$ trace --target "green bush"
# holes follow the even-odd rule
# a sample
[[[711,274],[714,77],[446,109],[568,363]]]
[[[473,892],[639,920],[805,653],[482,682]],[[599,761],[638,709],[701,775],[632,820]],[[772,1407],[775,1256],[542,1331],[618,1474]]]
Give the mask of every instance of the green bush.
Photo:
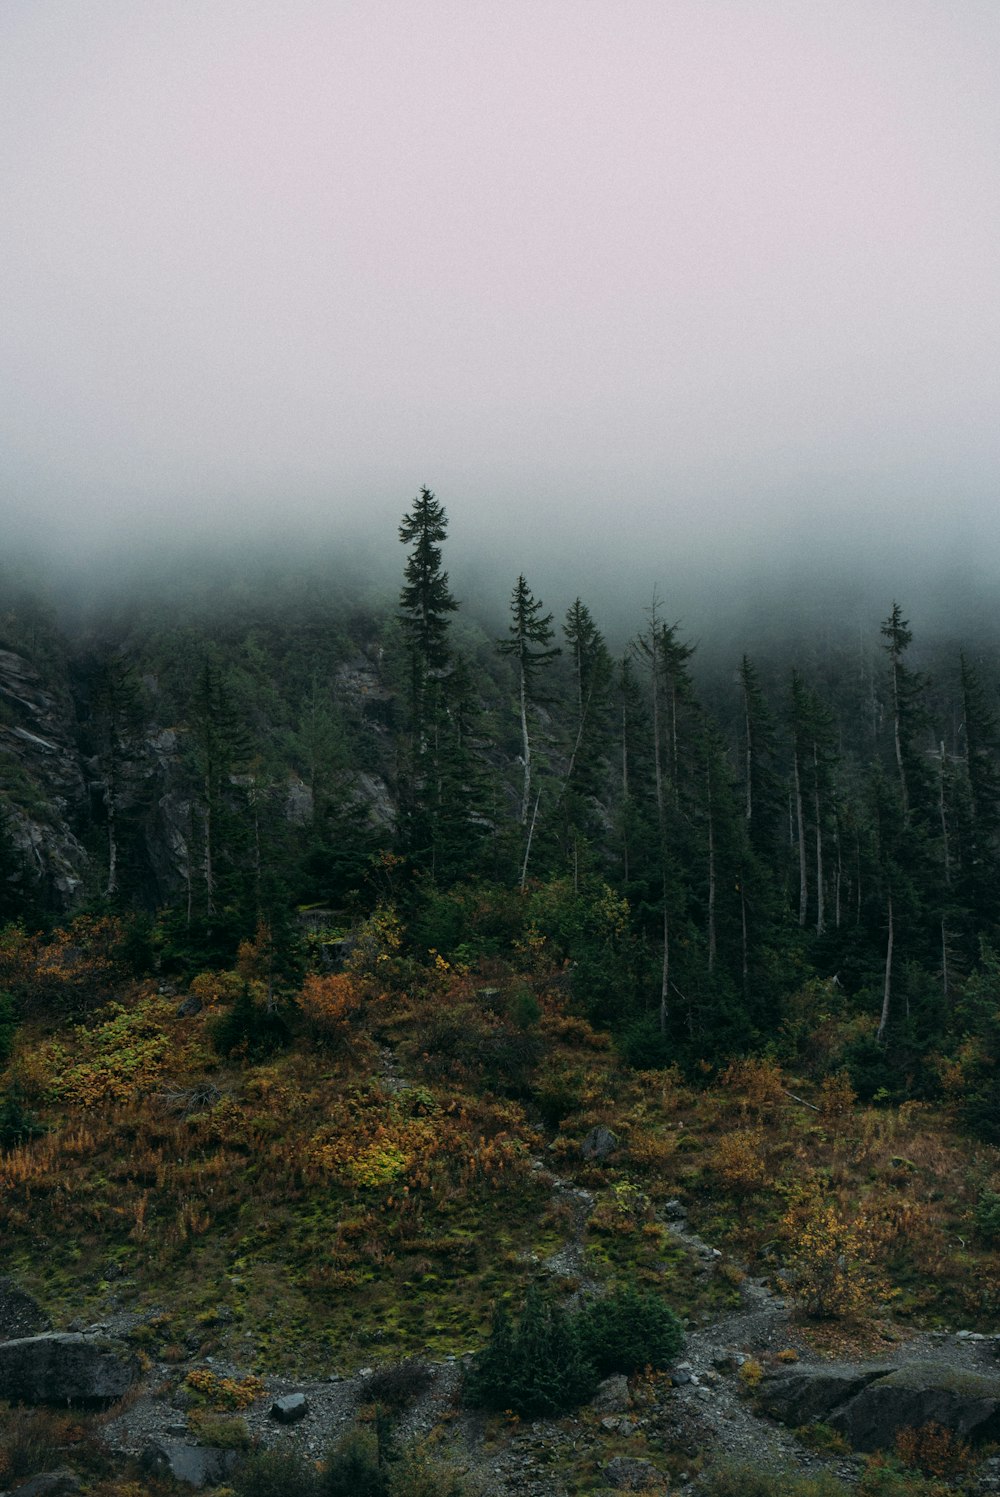
[[[598,1380],[596,1369],[583,1352],[576,1329],[563,1310],[535,1286],[529,1289],[520,1319],[515,1327],[503,1305],[496,1308],[490,1341],[475,1360],[466,1383],[466,1398],[472,1405],[510,1411],[529,1417],[559,1415],[579,1405],[593,1394]]]
[[[980,1194],[975,1210],[974,1217],[976,1230],[986,1243],[995,1243],[1000,1237],[1000,1194],[984,1189]]]
[[[13,1050],[14,1037],[18,1026],[18,1018],[14,997],[6,991],[0,991],[0,1066],[5,1065]]]
[[[40,1136],[45,1130],[38,1120],[36,1115],[27,1108],[18,1085],[15,1081],[4,1092],[0,1092],[0,1148],[11,1148],[32,1138]]]
[[[232,1478],[230,1484],[236,1497],[318,1497],[318,1478],[314,1467],[292,1448],[266,1451],[253,1456],[243,1464]]]
[[[786,1468],[764,1466],[754,1462],[725,1461],[715,1465],[699,1479],[697,1490],[700,1497],[848,1497],[848,1488],[835,1478],[825,1473],[815,1477],[799,1477]]]
[[[468,1488],[453,1467],[432,1453],[422,1443],[415,1443],[404,1449],[398,1461],[390,1468],[389,1497],[463,1497]]]
[[[289,1026],[279,1013],[270,1011],[255,1003],[246,985],[229,1011],[211,1024],[210,1036],[213,1046],[219,1055],[226,1056],[241,1053],[251,1060],[261,1060],[287,1045],[292,1037]]]
[[[605,1297],[588,1302],[577,1317],[576,1330],[582,1351],[601,1377],[617,1373],[631,1374],[645,1367],[664,1368],[674,1361],[684,1345],[684,1331],[678,1318],[656,1293],[626,1287],[617,1290]]]
[[[356,1429],[350,1432],[334,1447],[327,1457],[317,1485],[318,1497],[390,1497],[389,1468],[391,1455],[381,1431]]]

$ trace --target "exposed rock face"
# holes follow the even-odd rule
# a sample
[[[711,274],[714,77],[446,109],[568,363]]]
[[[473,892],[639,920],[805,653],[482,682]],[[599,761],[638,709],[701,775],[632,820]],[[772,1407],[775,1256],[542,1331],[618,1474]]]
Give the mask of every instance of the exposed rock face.
[[[81,1334],[65,1333],[46,1333],[0,1343],[0,1396],[11,1402],[28,1404],[71,1405],[84,1408],[103,1408],[117,1401],[134,1385],[139,1375],[139,1362],[122,1344]]]
[[[195,1488],[218,1485],[237,1468],[243,1458],[239,1452],[192,1445],[179,1440],[159,1439],[150,1442],[142,1456],[142,1465],[147,1472],[161,1476],[166,1475]]]
[[[984,1375],[932,1361],[915,1361],[894,1369],[884,1366],[794,1368],[771,1375],[760,1385],[759,1400],[763,1410],[793,1427],[820,1420],[839,1432],[860,1452],[891,1448],[899,1430],[937,1423],[963,1438],[979,1442],[1000,1437],[1000,1376]]]
[[[603,1161],[617,1148],[619,1141],[618,1136],[604,1124],[593,1127],[580,1145],[580,1153],[585,1160]]]
[[[8,1497],[66,1497],[79,1491],[81,1486],[80,1478],[68,1467],[36,1475],[9,1492]]]
[[[28,1337],[49,1330],[51,1325],[49,1318],[34,1298],[20,1287],[10,1277],[1,1277],[0,1282],[0,1341]]]
[[[86,807],[87,791],[73,735],[76,717],[66,685],[45,679],[23,655],[0,649],[0,751],[10,795],[9,831],[31,874],[39,879],[52,905],[68,907],[81,892],[89,863],[88,855],[71,828]]]

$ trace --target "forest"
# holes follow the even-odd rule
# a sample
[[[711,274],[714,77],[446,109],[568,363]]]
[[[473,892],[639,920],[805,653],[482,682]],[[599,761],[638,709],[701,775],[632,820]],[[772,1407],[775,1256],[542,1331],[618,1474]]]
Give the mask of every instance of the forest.
[[[703,1464],[714,1439],[669,1430],[673,1363],[758,1294],[790,1338],[741,1374],[744,1399],[793,1360],[870,1355],[907,1337],[981,1330],[1000,1314],[1000,907],[1000,706],[996,658],[982,639],[917,638],[904,603],[890,598],[869,637],[835,621],[797,641],[714,647],[708,663],[660,595],[639,606],[632,637],[610,642],[580,596],[558,617],[520,574],[499,627],[451,590],[446,509],[425,487],[400,519],[398,592],[382,597],[311,572],[182,576],[143,594],[112,593],[62,615],[41,590],[7,574],[0,623],[0,1203],[9,1272],[60,1321],[130,1315],[130,1336],[163,1386],[189,1402],[189,1439],[267,1447],[266,1412],[250,1417],[268,1376],[382,1378],[373,1427],[314,1473],[295,1465],[296,1491],[367,1490],[342,1474],[356,1458],[382,1495],[474,1492],[488,1460],[514,1458],[520,1419],[556,1421],[591,1398],[599,1376],[629,1376],[632,1402],[656,1410],[620,1449],[641,1465],[652,1454],[662,1491],[747,1492],[749,1473]],[[833,1485],[775,1476],[768,1492],[937,1493],[969,1468],[965,1444],[903,1428],[865,1467],[830,1432],[808,1436]],[[457,1404],[489,1411],[450,1487],[423,1446],[383,1460],[390,1420],[453,1365],[468,1366]],[[541,1445],[559,1454],[559,1492],[600,1492],[607,1433],[581,1413],[573,1430],[548,1422]],[[23,1425],[0,1422],[0,1478],[40,1470]],[[240,1497],[279,1497],[282,1482],[258,1449]],[[122,1493],[97,1443],[79,1456],[99,1497]]]
[[[808,1025],[800,994],[818,982],[839,1022],[831,1069],[846,1068],[862,1097],[927,1098],[960,1089],[971,1125],[990,1137],[996,1048],[990,1001],[1000,900],[1000,733],[995,664],[978,643],[918,650],[903,605],[889,599],[877,638],[804,644],[801,659],[753,658],[733,645],[730,668],[698,682],[696,648],[657,596],[641,612],[634,635],[614,654],[582,598],[556,620],[522,574],[512,586],[507,632],[495,639],[455,600],[443,561],[448,517],[426,488],[402,520],[403,578],[398,600],[365,609],[322,594],[319,583],[283,579],[271,590],[236,586],[145,609],[135,603],[90,620],[83,638],[65,638],[35,598],[8,607],[3,644],[61,683],[87,786],[68,816],[87,857],[76,908],[124,918],[166,974],[230,965],[242,940],[266,945],[278,998],[301,971],[303,922],[342,937],[380,906],[396,911],[414,948],[473,963],[520,939],[542,939],[563,964],[581,1013],[610,1029],[635,1065],[679,1064],[686,1073],[795,1041]],[[7,737],[3,909],[6,919],[54,919],[65,913],[16,845],[17,805],[46,794]]]

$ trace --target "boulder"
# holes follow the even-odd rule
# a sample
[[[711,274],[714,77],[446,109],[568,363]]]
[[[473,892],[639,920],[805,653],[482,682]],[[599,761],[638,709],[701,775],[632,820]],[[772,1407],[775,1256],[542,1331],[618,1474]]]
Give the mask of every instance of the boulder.
[[[886,1366],[831,1365],[816,1367],[793,1367],[773,1373],[763,1379],[757,1390],[758,1403],[764,1411],[785,1424],[796,1427],[815,1422],[827,1422],[832,1414],[872,1382],[889,1374],[893,1370]]]
[[[0,1276],[0,1341],[31,1336],[49,1330],[51,1326],[49,1318],[34,1298],[11,1278]]]
[[[124,1344],[102,1338],[79,1334],[51,1332],[0,1342],[0,1397],[14,1403],[68,1405],[84,1408],[105,1408],[119,1399],[138,1381],[139,1362]]]
[[[148,1443],[141,1457],[141,1465],[148,1474],[168,1477],[196,1488],[220,1485],[239,1465],[243,1457],[241,1452],[191,1444],[173,1439],[159,1438]]]
[[[843,1435],[855,1450],[868,1452],[893,1447],[899,1431],[935,1423],[974,1443],[1000,1439],[1000,1376],[977,1373],[936,1361],[914,1361],[898,1367],[856,1365],[789,1368],[765,1377],[758,1390],[758,1402],[765,1412],[793,1427],[821,1421]]]
[[[599,1385],[591,1401],[592,1406],[597,1412],[609,1414],[624,1413],[632,1406],[627,1377],[621,1374],[617,1374],[604,1379]]]
[[[963,1439],[979,1442],[996,1440],[1000,1435],[1000,1377],[971,1372],[927,1360],[910,1363],[871,1383],[827,1420],[860,1452],[893,1447],[897,1432],[905,1428],[918,1428],[931,1422],[941,1425]]]
[[[619,1141],[616,1134],[605,1125],[598,1125],[590,1130],[580,1145],[580,1153],[584,1159],[589,1160],[604,1161],[618,1146]]]
[[[68,1468],[61,1468],[53,1471],[37,1474],[8,1493],[6,1497],[68,1497],[80,1491],[81,1482],[76,1473]]]
[[[270,1409],[271,1416],[281,1423],[286,1424],[296,1423],[306,1417],[309,1411],[309,1404],[307,1398],[301,1392],[276,1398]]]
[[[601,1473],[602,1479],[609,1486],[617,1490],[640,1491],[655,1486],[659,1487],[663,1480],[662,1472],[648,1460],[630,1457],[618,1456],[608,1462]]]

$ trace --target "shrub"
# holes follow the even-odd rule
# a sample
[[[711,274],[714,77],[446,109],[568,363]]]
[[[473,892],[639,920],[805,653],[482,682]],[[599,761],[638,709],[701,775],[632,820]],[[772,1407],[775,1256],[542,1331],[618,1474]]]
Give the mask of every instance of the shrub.
[[[697,1490],[700,1497],[848,1497],[848,1488],[835,1478],[825,1474],[815,1477],[798,1477],[786,1469],[764,1466],[758,1463],[725,1461],[713,1467],[699,1479]]]
[[[852,1222],[840,1216],[833,1204],[823,1202],[814,1189],[804,1191],[798,1202],[792,1204],[782,1220],[782,1227],[790,1242],[789,1263],[794,1273],[794,1287],[808,1314],[817,1318],[852,1318],[870,1310],[891,1291],[876,1262],[880,1247],[874,1222],[862,1215]]]
[[[396,1463],[389,1470],[389,1497],[462,1497],[467,1490],[466,1485],[452,1466],[430,1452],[424,1444],[416,1443],[404,1449]]]
[[[319,1483],[315,1468],[293,1448],[265,1451],[250,1457],[230,1480],[235,1497],[318,1497]]]
[[[352,1430],[330,1452],[319,1476],[316,1489],[320,1497],[390,1497],[388,1470],[390,1454],[382,1429],[376,1430]]]
[[[530,1287],[520,1320],[515,1327],[503,1305],[496,1308],[490,1340],[475,1360],[466,1383],[466,1399],[475,1406],[504,1410],[530,1417],[559,1415],[582,1403],[594,1393],[598,1379],[596,1369],[583,1352],[578,1334],[563,1310],[535,1286]]]
[[[427,1391],[433,1381],[433,1373],[428,1364],[417,1358],[410,1358],[375,1371],[367,1383],[366,1394],[370,1400],[393,1412],[401,1411]]]
[[[915,1428],[903,1428],[896,1435],[896,1450],[899,1457],[907,1467],[919,1469],[929,1476],[947,1476],[959,1474],[968,1468],[971,1457],[971,1447],[951,1430],[934,1421]]]
[[[288,1025],[280,1014],[255,1003],[248,986],[244,986],[230,1011],[213,1022],[210,1029],[212,1044],[219,1054],[226,1057],[239,1053],[251,1060],[262,1059],[287,1045],[291,1037]]]
[[[0,1095],[0,1149],[9,1149],[40,1135],[46,1130],[38,1121],[36,1115],[27,1108],[19,1086],[14,1082]]]
[[[655,1293],[641,1291],[633,1287],[624,1287],[601,1299],[589,1301],[577,1317],[576,1330],[583,1353],[602,1377],[617,1373],[631,1374],[645,1367],[664,1368],[674,1361],[684,1346],[684,1331],[676,1315]]]
[[[6,1064],[13,1050],[14,1037],[18,1023],[18,1017],[14,998],[10,993],[0,990],[0,1067]]]
[[[974,1217],[977,1232],[988,1243],[995,1243],[1000,1237],[1000,1194],[989,1190],[983,1190],[980,1194],[975,1210]]]

